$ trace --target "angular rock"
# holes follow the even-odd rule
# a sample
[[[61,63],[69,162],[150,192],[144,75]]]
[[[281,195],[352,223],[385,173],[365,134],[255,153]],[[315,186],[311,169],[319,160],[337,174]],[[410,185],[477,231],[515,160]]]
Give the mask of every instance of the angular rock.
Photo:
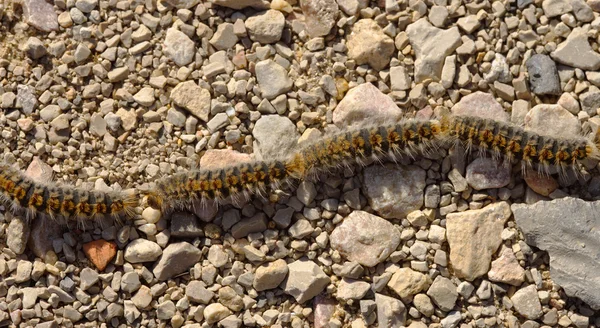
[[[535,285],[530,285],[526,287],[520,289],[510,298],[513,304],[516,311],[524,317],[528,319],[533,320],[540,318],[543,314],[541,305]]]
[[[265,264],[264,264],[257,268],[254,277],[253,286],[256,291],[261,291],[270,289],[277,288],[286,277],[288,273],[288,267],[286,261],[282,259],[281,259]]]
[[[212,3],[217,5],[226,7],[234,9],[242,9],[248,7],[253,7],[257,9],[265,9],[269,7],[269,3],[263,0],[211,0]]]
[[[552,58],[562,64],[585,70],[598,70],[600,67],[600,54],[593,50],[589,42],[587,34],[589,29],[589,25],[586,27],[577,27],[573,29],[565,41],[564,41],[557,46],[556,50],[551,53]]]
[[[368,167],[363,171],[364,181],[364,191],[370,205],[378,214],[387,219],[395,218],[400,219],[405,218],[408,213],[420,209],[423,205],[426,171],[416,166],[400,166],[392,164],[388,164],[384,166],[374,165]]]
[[[562,15],[567,13],[571,11],[572,7],[570,1],[564,0],[545,0],[542,2],[542,6],[544,13],[548,18]]]
[[[292,81],[288,76],[288,74],[285,68],[274,61],[270,59],[267,60],[264,60],[257,63],[255,68],[256,76],[261,92],[262,96],[269,100],[287,92],[292,88]]]
[[[197,217],[193,214],[188,212],[177,212],[171,214],[171,235],[175,237],[204,237],[204,232],[199,222]]]
[[[232,312],[228,308],[223,305],[219,303],[212,303],[205,308],[203,312],[204,318],[209,325],[217,322],[229,316]]]
[[[347,301],[351,299],[358,300],[363,298],[367,293],[370,289],[370,284],[366,282],[347,278],[343,278],[338,286],[337,293],[337,298],[342,300]]]
[[[477,116],[475,117],[487,118],[504,122],[508,122],[510,118],[509,114],[505,112],[501,105],[499,104],[491,94],[478,91],[464,97],[457,103],[453,106],[451,110],[454,115]]]
[[[446,312],[451,310],[454,308],[456,301],[458,297],[457,288],[451,280],[447,278],[441,276],[437,276],[427,291],[427,295],[430,296],[433,301],[441,310]]]
[[[203,282],[194,280],[189,282],[186,288],[186,296],[193,302],[204,304],[209,304],[212,299],[215,295],[212,291],[206,289]]]
[[[28,24],[43,32],[57,31],[59,29],[58,22],[58,17],[52,4],[44,0],[25,0],[22,2],[23,16]]]
[[[457,27],[453,27],[447,30],[443,30],[433,26],[428,22],[426,18],[422,18],[417,21],[409,25],[406,29],[409,39],[411,45],[414,49],[416,54],[414,78],[416,83],[420,83],[427,79],[432,79],[438,82],[441,78],[443,65],[446,57],[451,55],[461,43],[460,34]]]
[[[431,280],[428,276],[421,273],[413,270],[409,268],[401,268],[396,271],[386,285],[402,298],[406,298],[413,295],[417,294],[424,290],[431,284]]]
[[[248,34],[251,40],[265,44],[278,42],[281,38],[283,29],[285,25],[285,17],[280,11],[274,10],[267,10],[256,14],[247,18],[245,22],[245,26],[248,32]]]
[[[6,231],[6,241],[7,245],[15,254],[20,255],[25,251],[28,239],[30,234],[30,230],[28,222],[19,217],[14,216],[8,212],[4,215],[10,220],[10,222]]]
[[[317,264],[307,259],[300,259],[288,265],[289,273],[287,279],[283,282],[282,286],[286,293],[295,298],[298,303],[303,303],[311,299],[323,291],[330,282],[330,278],[325,274]]]
[[[184,66],[190,64],[194,59],[196,51],[195,45],[193,41],[184,33],[174,28],[169,28],[166,33],[163,52],[174,62],[179,66]]]
[[[524,282],[525,276],[525,270],[520,265],[511,248],[504,248],[499,258],[492,262],[490,271],[488,273],[488,277],[491,281],[505,283],[516,286],[520,286]]]
[[[372,267],[386,260],[391,253],[395,251],[400,241],[400,234],[393,224],[381,218],[363,211],[353,211],[343,222],[334,229],[330,236],[330,243],[332,248],[338,251],[350,261],[355,261],[365,266]]]
[[[477,158],[466,167],[466,179],[468,183],[473,189],[478,190],[497,188],[502,188],[510,183],[511,171],[511,166],[507,165],[500,161],[489,158]]]
[[[97,267],[99,271],[103,271],[110,262],[115,256],[117,251],[117,247],[116,243],[101,239],[90,242],[83,245],[83,249],[84,253],[91,262]]]
[[[456,276],[471,281],[487,273],[490,266],[491,258],[502,242],[501,235],[505,223],[509,218],[511,214],[510,206],[505,202],[499,202],[488,206],[482,209],[466,211],[461,213],[451,213],[446,216],[447,237],[450,248],[450,262],[452,263]]]
[[[402,117],[402,111],[394,102],[390,97],[384,94],[376,87],[370,83],[365,83],[351,89],[340,102],[333,112],[333,123],[341,129],[362,124],[366,121],[371,122],[380,120],[383,122],[395,121]]]
[[[596,259],[600,257],[600,201],[591,202],[569,197],[548,201],[541,201],[531,205],[519,204],[513,204],[512,208],[517,225],[523,232],[526,243],[548,252],[550,259],[550,271],[553,281],[562,287],[568,296],[579,298],[595,310],[600,310],[600,264]]]
[[[541,104],[532,108],[526,115],[524,120],[526,129],[536,132],[543,135],[555,137],[576,138],[581,135],[581,126],[577,117],[559,105]]]
[[[256,123],[252,133],[256,143],[255,151],[258,150],[261,158],[278,158],[283,155],[291,153],[294,149],[299,136],[295,125],[289,118],[276,115],[267,115],[261,117]],[[278,138],[273,138],[274,134],[278,136]]]
[[[335,311],[336,302],[332,299],[325,296],[321,294],[316,297],[315,298],[313,303],[314,307],[314,328],[328,328],[330,319]]]
[[[532,92],[539,95],[543,95],[547,94],[554,95],[560,95],[561,92],[560,81],[555,63],[549,56],[540,54],[535,54],[527,60],[526,65],[529,76],[530,87]]]
[[[305,18],[306,30],[310,37],[318,37],[327,35],[335,24],[338,14],[338,3],[334,0],[304,0],[299,2]]]
[[[406,308],[404,304],[398,299],[377,293],[375,295],[375,301],[377,305],[377,313],[378,327],[383,328],[391,328],[404,326],[406,321]]]
[[[395,49],[394,41],[388,36],[387,36],[375,21],[370,19],[361,19],[353,25],[351,34],[348,37],[347,45],[348,49],[348,56],[356,61],[358,65],[367,64],[377,70],[382,70],[389,64],[391,56]]]
[[[237,239],[245,237],[251,233],[258,232],[262,232],[267,229],[267,219],[265,213],[260,213],[250,218],[246,218],[235,224],[231,229],[231,233],[233,237]]]
[[[199,86],[193,81],[187,81],[178,84],[170,93],[170,97],[175,104],[184,108],[198,118],[206,122],[209,120],[211,100],[211,95],[209,91]]]
[[[166,280],[180,273],[184,272],[199,261],[202,255],[201,250],[186,242],[181,242],[168,245],[163,251],[163,253],[156,264],[153,269],[154,276],[160,281]]]
[[[124,252],[124,258],[127,262],[131,263],[135,263],[152,262],[158,259],[162,253],[161,247],[156,243],[152,241],[145,239],[140,238],[134,240],[127,245]]]

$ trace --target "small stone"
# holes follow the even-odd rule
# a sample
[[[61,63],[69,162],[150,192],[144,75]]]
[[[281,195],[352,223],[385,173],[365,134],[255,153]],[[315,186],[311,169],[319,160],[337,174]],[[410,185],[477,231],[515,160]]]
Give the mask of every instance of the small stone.
[[[17,265],[15,277],[14,275],[14,281],[17,283],[21,283],[29,281],[31,278],[31,273],[33,268],[33,264],[31,262],[23,260],[19,260]]]
[[[259,151],[261,158],[278,158],[282,156],[282,154],[289,154],[295,147],[299,135],[295,125],[289,118],[276,115],[264,115],[256,123],[252,134],[258,146],[254,149]],[[273,138],[273,135],[281,136],[278,138]]]
[[[313,183],[309,181],[302,181],[298,186],[296,195],[299,201],[300,200],[306,206],[310,205],[316,196],[317,195],[317,191]]]
[[[125,260],[130,263],[135,263],[152,262],[158,259],[162,254],[162,250],[160,246],[156,243],[152,241],[145,239],[140,238],[134,240],[129,243],[125,249],[124,256]]]
[[[211,96],[209,91],[199,86],[194,81],[187,81],[178,84],[171,92],[170,96],[175,104],[182,107],[198,118],[206,122],[209,120],[211,100]]]
[[[496,251],[502,242],[501,235],[506,221],[510,217],[511,213],[509,205],[504,202],[499,202],[488,206],[482,209],[448,214],[446,218],[447,237],[450,248],[450,261],[453,265],[455,275],[460,278],[464,278],[471,281],[487,273],[490,266],[491,257]]]
[[[411,24],[406,29],[409,39],[411,45],[414,49],[416,54],[414,78],[416,83],[424,82],[427,79],[440,80],[445,59],[449,56],[460,46],[461,40],[459,31],[456,26],[446,30],[440,29],[431,25],[426,18],[422,18]]]
[[[565,109],[558,105],[540,104],[532,108],[525,117],[525,128],[543,135],[556,137],[561,136],[567,138],[575,138],[580,136],[581,132],[581,126],[577,117]]]
[[[528,187],[538,194],[547,197],[559,187],[558,182],[552,176],[541,174],[535,170],[528,168],[523,176]]]
[[[218,50],[226,50],[231,48],[238,42],[238,38],[234,32],[234,25],[230,23],[222,23],[217,26],[217,29],[213,36],[210,40],[210,43]]]
[[[511,167],[497,160],[490,158],[477,158],[466,167],[466,180],[471,187],[476,190],[499,188],[506,186],[510,183],[511,171]]]
[[[409,90],[411,87],[411,80],[404,66],[397,66],[390,68],[390,75],[391,89],[396,91],[399,90]]]
[[[572,7],[570,1],[560,0],[543,0],[542,3],[542,7],[544,11],[545,16],[549,18],[562,15],[567,13],[571,11]]]
[[[391,56],[395,49],[394,41],[390,37],[383,33],[383,31],[375,21],[370,19],[361,19],[353,25],[351,34],[348,37],[347,48],[348,46],[348,56],[356,61],[358,65],[368,64],[377,70],[383,70],[389,63]]]
[[[470,15],[459,18],[457,21],[457,26],[469,34],[473,34],[481,25],[480,23],[477,15]]]
[[[235,312],[238,312],[242,310],[244,306],[244,303],[242,297],[238,295],[234,289],[228,286],[220,288],[218,293],[219,297],[219,302],[224,305],[231,310]]]
[[[449,279],[441,276],[437,276],[433,283],[428,290],[427,294],[433,301],[441,310],[446,312],[451,310],[454,308],[458,295],[455,284]]]
[[[139,104],[145,107],[149,107],[153,105],[155,101],[154,93],[154,89],[150,87],[145,87],[141,89],[134,95],[133,94],[133,99]]]
[[[229,257],[227,253],[223,250],[223,246],[221,245],[212,245],[209,250],[207,257],[208,261],[214,266],[217,268],[220,268],[226,265],[229,261]]]
[[[462,316],[460,311],[450,311],[447,316],[443,319],[441,321],[442,328],[453,328],[458,326],[462,319]]]
[[[180,242],[168,245],[163,251],[163,253],[154,267],[153,271],[154,275],[159,281],[163,281],[185,271],[200,260],[202,253],[199,249],[186,242]]]
[[[367,120],[371,121],[375,118],[383,122],[396,121],[402,117],[402,111],[394,102],[390,97],[384,94],[376,87],[370,83],[364,83],[350,90],[333,111],[333,122],[338,128],[343,129],[353,126],[364,124]]]
[[[90,242],[83,244],[83,250],[86,256],[96,267],[99,271],[103,271],[110,262],[115,256],[117,252],[117,247],[116,243],[108,241],[101,239]]]
[[[265,264],[264,264],[257,268],[254,277],[253,286],[256,291],[262,291],[277,288],[286,277],[288,273],[288,267],[286,261],[282,259],[281,259]]]
[[[312,0],[310,1],[301,1],[300,6],[304,15],[307,33],[312,37],[326,36],[330,32],[331,28],[335,25],[339,10],[338,5],[335,0]]]
[[[282,286],[286,293],[295,298],[298,303],[303,303],[311,299],[323,291],[330,282],[330,278],[319,268],[316,263],[306,259],[300,259],[288,265],[289,273],[287,279],[283,282]]]
[[[276,10],[268,10],[266,11],[260,12],[246,19],[245,26],[248,32],[250,39],[254,41],[259,42],[262,44],[266,44],[278,42],[281,38],[283,29],[285,25],[285,18],[283,14]]]
[[[596,71],[600,68],[600,54],[593,50],[588,40],[588,32],[589,28],[577,27],[576,26],[568,36],[566,40],[559,44],[556,49],[551,53],[551,57],[560,63],[577,68]],[[568,2],[560,0],[546,0],[543,2],[550,1],[554,1],[568,4]]]
[[[343,278],[338,286],[337,293],[337,298],[347,301],[351,299],[358,300],[362,299],[367,293],[370,289],[370,284],[366,282],[347,278]]]
[[[99,274],[96,271],[89,268],[84,268],[80,273],[80,286],[81,290],[85,291],[98,282],[99,278]]]
[[[422,294],[416,294],[413,299],[413,303],[416,309],[423,314],[428,317],[429,317],[434,314],[435,308],[429,297],[425,294],[420,293]]]
[[[133,296],[131,299],[135,305],[138,309],[142,310],[148,307],[152,301],[152,297],[151,290],[149,287],[142,285]]]
[[[543,95],[547,94],[554,95],[560,95],[561,93],[560,81],[555,63],[549,56],[540,54],[535,54],[527,60],[526,65],[529,76],[531,91],[539,95]]]
[[[508,114],[504,110],[501,105],[497,102],[491,94],[478,91],[464,97],[451,108],[453,114],[456,115],[473,116],[495,120],[504,122],[508,122],[510,118]]]
[[[377,305],[377,313],[378,327],[384,328],[400,327],[405,325],[406,319],[406,308],[404,304],[398,299],[377,293],[375,295],[375,301]]]
[[[42,41],[39,39],[35,37],[29,37],[27,41],[25,43],[24,47],[29,57],[35,60],[40,58],[46,55],[47,51]]]
[[[330,237],[330,243],[332,248],[338,251],[345,256],[351,261],[355,261],[365,266],[372,267],[386,260],[391,253],[396,249],[400,242],[400,234],[396,228],[389,222],[381,218],[363,211],[353,211],[342,223],[335,228]]]
[[[267,228],[267,219],[265,213],[259,213],[250,218],[246,218],[235,224],[231,229],[231,233],[233,237],[237,239],[245,237],[250,234],[256,232],[264,232]]]
[[[29,239],[30,231],[29,224],[19,217],[14,216],[7,212],[5,215],[10,221],[10,222],[6,231],[6,241],[7,245],[11,251],[18,255],[23,254],[27,245],[27,240]]]
[[[57,15],[54,10],[53,5],[43,0],[25,0],[22,2],[23,16],[28,24],[43,32],[57,31],[59,29]]]
[[[186,288],[186,296],[192,301],[196,303],[205,304],[209,304],[214,296],[214,292],[207,290],[204,285],[201,281],[191,281]]]
[[[505,248],[501,253],[500,257],[492,262],[490,271],[488,273],[488,277],[491,281],[505,283],[516,286],[520,286],[524,282],[525,274],[525,270],[520,266],[518,261],[512,250],[509,248]]]
[[[513,304],[516,311],[524,317],[528,319],[533,320],[540,318],[543,314],[541,305],[536,288],[533,284],[526,287],[520,289],[510,298]]]
[[[387,284],[387,286],[391,289],[402,298],[406,298],[412,295],[417,294],[426,289],[431,283],[431,281],[429,277],[423,274],[413,270],[409,268],[401,268],[396,270]]]
[[[219,321],[229,316],[232,312],[228,308],[223,305],[219,303],[214,303],[209,305],[205,308],[203,312],[206,323],[210,325]]]
[[[138,273],[134,271],[130,272],[127,272],[122,276],[121,281],[120,288],[124,291],[130,293],[132,293],[138,290],[141,286],[141,284]]]
[[[166,33],[163,52],[174,62],[179,66],[184,66],[190,64],[194,59],[196,51],[195,45],[193,41],[184,33],[174,28],[169,28]]]
[[[204,235],[203,230],[198,221],[198,218],[194,214],[187,212],[176,212],[171,215],[171,235],[177,237],[203,237]]]
[[[273,60],[269,59],[268,60],[264,60],[257,63],[255,68],[256,76],[261,92],[262,96],[269,100],[287,92],[292,88],[292,81],[288,76],[286,69]]]

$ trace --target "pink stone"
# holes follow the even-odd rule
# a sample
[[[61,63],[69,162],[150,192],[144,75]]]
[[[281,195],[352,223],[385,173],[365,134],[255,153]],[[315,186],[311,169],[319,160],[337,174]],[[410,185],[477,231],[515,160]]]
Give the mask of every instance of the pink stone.
[[[252,156],[248,154],[242,153],[236,151],[225,149],[210,149],[204,154],[200,160],[200,167],[203,169],[209,169],[218,168],[241,163],[248,162],[252,162]]]
[[[504,248],[501,253],[500,257],[492,262],[490,271],[488,273],[488,278],[492,281],[505,283],[516,286],[520,286],[524,282],[525,270],[520,265],[511,248]]]
[[[532,169],[527,169],[526,173],[524,178],[527,185],[535,192],[543,196],[548,196],[558,188],[558,182],[551,176],[547,175],[543,175]]]
[[[23,14],[27,23],[33,26],[39,30],[43,32],[47,32],[56,31],[59,29],[57,15],[52,4],[43,0],[23,0]]]
[[[508,122],[510,120],[510,116],[494,98],[491,94],[490,94],[479,91],[464,97],[452,107],[452,113],[455,115],[464,115],[492,119],[498,121]]]
[[[314,303],[314,328],[322,328],[329,327],[328,323],[333,314],[335,310],[335,304],[334,300],[324,295],[319,295],[315,298]]]
[[[342,129],[354,125],[362,125],[373,122],[393,122],[399,120],[402,115],[402,111],[394,102],[391,98],[384,94],[376,87],[370,83],[365,83],[351,89],[341,101],[333,112],[333,121],[336,126]]]

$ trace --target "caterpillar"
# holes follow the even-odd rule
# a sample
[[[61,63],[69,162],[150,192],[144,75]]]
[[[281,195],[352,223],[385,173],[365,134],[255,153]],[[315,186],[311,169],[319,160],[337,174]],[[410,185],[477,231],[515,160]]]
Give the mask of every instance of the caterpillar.
[[[61,219],[80,223],[107,216],[117,219],[122,216],[131,217],[138,202],[134,194],[121,192],[107,192],[83,189],[38,182],[24,175],[17,169],[6,163],[0,162],[0,203],[6,204],[15,214],[23,210],[27,219],[31,219],[37,214],[45,215],[53,219]]]
[[[302,180],[315,177],[321,172],[326,172],[356,163],[363,165],[370,159],[379,160],[386,157],[393,159],[401,155],[413,156],[420,152],[426,152],[443,138],[440,122],[433,121],[406,120],[395,124],[367,127],[340,132],[303,146],[288,157],[280,160],[260,161],[253,163],[244,163],[220,169],[194,170],[165,177],[156,182],[155,187],[147,192],[147,202],[149,206],[164,210],[175,207],[186,208],[196,201],[214,200],[221,202],[229,197],[236,199],[242,196],[246,197],[254,193],[262,194],[268,187],[276,188],[291,181]]]
[[[512,124],[479,117],[458,115],[444,120],[443,129],[448,131],[450,137],[463,144],[469,153],[473,148],[478,148],[481,154],[491,153],[494,159],[504,158],[507,165],[516,160],[521,161],[523,173],[528,168],[537,166],[539,172],[548,174],[551,167],[556,167],[562,176],[570,168],[579,173],[577,166],[587,159],[600,160],[600,152],[598,148],[598,133],[593,141],[582,137],[560,138],[542,135]]]

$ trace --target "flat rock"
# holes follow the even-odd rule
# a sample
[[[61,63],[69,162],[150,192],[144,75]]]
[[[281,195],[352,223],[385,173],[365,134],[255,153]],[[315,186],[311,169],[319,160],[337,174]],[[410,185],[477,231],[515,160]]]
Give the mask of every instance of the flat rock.
[[[178,9],[189,9],[197,5],[200,1],[201,0],[164,0],[168,3],[174,7]]]
[[[449,279],[441,276],[437,276],[429,288],[427,294],[440,309],[445,312],[449,311],[453,309],[458,298],[458,294],[456,285]]]
[[[589,42],[587,34],[589,29],[588,27],[577,27],[573,29],[565,41],[564,41],[557,46],[556,50],[551,53],[553,59],[562,64],[585,70],[598,70],[600,67],[600,54],[593,50]]]
[[[575,138],[581,136],[581,126],[577,117],[567,110],[559,105],[541,104],[532,108],[526,115],[524,120],[526,129],[543,135],[555,137]]]
[[[251,162],[253,159],[251,155],[228,149],[208,149],[200,159],[200,167],[204,169],[212,169],[219,168],[246,162]]]
[[[288,77],[288,73],[285,68],[274,61],[270,59],[264,60],[257,63],[255,68],[257,80],[263,97],[267,99],[272,99],[289,91],[292,86],[292,80]]]
[[[488,273],[488,277],[491,281],[504,283],[516,286],[520,286],[524,282],[525,276],[525,270],[520,265],[512,249],[508,248],[504,248],[501,253],[500,257],[492,262],[490,271]]]
[[[179,66],[184,66],[190,64],[194,59],[196,51],[195,45],[193,41],[184,33],[174,28],[169,28],[166,33],[163,52],[174,62]]]
[[[210,113],[211,95],[209,91],[199,86],[193,81],[188,81],[177,84],[170,94],[171,100],[178,106],[182,107],[198,118],[208,123]]]
[[[540,54],[535,54],[527,60],[526,65],[529,76],[530,87],[532,92],[539,95],[543,95],[547,94],[554,95],[560,95],[561,93],[560,81],[557,68],[555,63],[549,56]]]
[[[327,35],[335,24],[339,11],[337,2],[334,0],[304,0],[299,2],[305,18],[306,30],[311,38]]]
[[[288,118],[277,115],[267,115],[261,117],[256,123],[252,133],[256,143],[255,149],[260,153],[260,157],[265,159],[278,158],[284,155],[291,153],[294,148],[299,137],[296,127],[292,121]],[[279,138],[272,138],[275,134]]]
[[[460,115],[481,117],[504,122],[508,122],[510,118],[509,114],[505,112],[502,107],[491,94],[478,91],[464,97],[457,103],[453,106],[451,110],[454,115]]]
[[[363,281],[346,278],[342,278],[338,286],[337,293],[337,298],[342,300],[347,301],[351,299],[358,300],[363,298],[367,293],[370,289],[370,284]]]
[[[267,229],[267,219],[265,213],[258,213],[252,217],[243,219],[231,227],[231,232],[232,236],[237,239],[245,237],[249,234],[256,232],[262,232]]]
[[[422,82],[427,79],[432,79],[436,81],[440,81],[442,74],[442,70],[444,63],[446,57],[451,55],[461,44],[461,40],[459,30],[455,27],[445,30],[432,26],[426,18],[422,18],[417,21],[409,25],[406,30],[411,45],[414,49],[416,54],[414,78],[416,83]]]
[[[505,165],[500,161],[492,159],[493,158],[480,157],[471,162],[466,169],[466,181],[473,189],[478,190],[497,188],[502,188],[510,183],[511,171],[511,166]]]
[[[410,296],[415,295],[428,288],[431,284],[431,280],[428,276],[421,273],[413,270],[409,268],[401,268],[396,270],[386,285],[402,298],[406,298]]]
[[[269,10],[260,12],[247,18],[245,24],[249,36],[252,41],[260,42],[262,44],[266,44],[278,42],[281,38],[284,26],[285,26],[285,17],[280,11],[274,10]]]
[[[571,11],[572,7],[570,1],[564,0],[544,0],[542,3],[542,9],[544,10],[544,14],[549,18],[559,16],[567,13]]]
[[[370,19],[362,19],[355,23],[349,36],[347,44],[349,57],[356,60],[357,65],[368,64],[376,70],[382,70],[389,64],[391,57],[395,49],[394,41],[388,36],[387,36],[375,21]]]
[[[411,212],[420,209],[423,205],[426,171],[419,167],[415,166],[402,166],[391,164],[386,164],[385,166],[373,165],[368,167],[363,171],[364,181],[363,189],[371,207],[381,216],[388,219],[394,218],[401,219]]]
[[[334,229],[330,236],[330,243],[332,248],[338,251],[350,261],[355,261],[365,266],[372,267],[386,260],[391,253],[395,251],[400,241],[400,234],[393,224],[377,216],[361,211],[354,211],[347,216],[343,222]]]
[[[402,117],[402,111],[389,96],[382,93],[377,87],[370,83],[364,83],[349,90],[333,112],[333,123],[341,129],[353,126],[380,120],[383,122],[392,122],[396,121]]]
[[[451,213],[446,216],[447,237],[450,248],[450,262],[452,263],[456,276],[471,281],[487,273],[490,266],[491,258],[502,242],[501,235],[505,223],[509,218],[511,214],[510,206],[505,202],[499,202],[488,206],[479,210],[471,210],[459,213]]]
[[[198,221],[198,219],[194,214],[187,212],[178,212],[171,213],[171,235],[175,237],[204,237],[204,232],[202,227]]]
[[[391,328],[404,326],[406,321],[406,308],[404,304],[399,300],[395,298],[387,296],[382,294],[376,293],[375,296],[375,300],[377,307],[377,313],[378,327],[383,328]]]
[[[330,279],[315,262],[305,259],[301,259],[289,264],[288,265],[289,273],[287,279],[283,282],[282,286],[285,292],[295,298],[298,303],[303,303],[311,299],[321,293],[330,282]]]
[[[184,272],[199,261],[202,255],[201,250],[186,242],[181,242],[168,245],[163,251],[163,253],[156,264],[153,269],[154,276],[160,281],[166,280],[180,273]]]
[[[526,287],[520,289],[510,298],[513,304],[516,311],[521,315],[527,319],[534,320],[540,318],[543,314],[541,305],[535,285],[530,285]]]
[[[286,277],[288,273],[288,267],[286,261],[282,259],[280,259],[273,262],[267,263],[262,265],[257,268],[254,277],[253,286],[256,291],[260,291],[277,288]]]
[[[115,256],[117,251],[117,247],[116,243],[108,241],[101,239],[90,242],[83,244],[83,249],[84,253],[89,260],[97,267],[99,271],[103,271],[110,262]]]
[[[206,289],[203,282],[199,281],[190,281],[186,288],[186,296],[193,302],[203,304],[209,304],[215,295],[212,291]]]
[[[161,247],[156,243],[146,239],[140,238],[134,240],[127,245],[124,252],[124,258],[127,262],[131,263],[135,263],[152,262],[158,259],[162,253]]]
[[[8,212],[4,215],[10,220],[10,222],[6,231],[6,242],[8,247],[16,254],[20,255],[25,251],[29,237],[30,233],[30,228],[28,222],[19,217],[14,216]]]
[[[550,259],[550,270],[553,281],[562,287],[568,296],[580,298],[595,310],[600,309],[600,264],[596,259],[600,258],[600,201],[589,202],[579,199],[569,197],[548,201],[541,201],[531,205],[517,204],[511,205],[517,225],[523,232],[526,243],[548,252]]]
[[[334,313],[336,307],[336,303],[334,299],[330,298],[323,294],[316,296],[313,303],[314,307],[314,328],[328,328],[330,319]]]
[[[57,15],[52,4],[44,0],[25,0],[22,2],[23,16],[28,24],[43,32],[57,31],[59,28]]]
[[[544,196],[548,196],[557,189],[558,189],[559,185],[557,181],[554,177],[547,175],[538,173],[537,170],[531,169],[533,168],[528,168],[525,173],[524,179],[528,187],[538,194]]]

